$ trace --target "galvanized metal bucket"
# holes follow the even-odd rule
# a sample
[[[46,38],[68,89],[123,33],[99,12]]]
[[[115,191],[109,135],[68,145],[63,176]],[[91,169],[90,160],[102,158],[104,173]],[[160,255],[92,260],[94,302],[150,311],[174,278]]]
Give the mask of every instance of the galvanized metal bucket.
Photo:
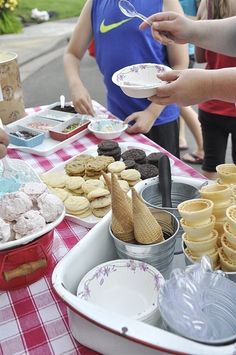
[[[128,258],[142,261],[150,264],[160,271],[164,277],[164,278],[168,278],[172,268],[172,263],[174,256],[176,237],[178,233],[179,229],[179,222],[177,218],[171,213],[162,209],[154,208],[150,208],[150,210],[157,220],[161,226],[164,234],[165,240],[162,242],[155,244],[148,245],[134,244],[124,242],[118,239],[113,233],[110,224],[109,228],[110,234],[113,239],[118,256],[123,259]]]
[[[157,178],[157,181],[153,181],[143,187],[143,188],[140,192],[141,197],[148,206],[155,208],[160,208],[172,213],[179,221],[181,217],[179,213],[177,208],[178,204],[186,200],[200,197],[200,194],[198,188],[194,186],[185,183],[172,181],[171,186],[171,197],[172,207],[162,207],[162,197],[160,189],[159,181]],[[181,243],[183,231],[182,227],[180,226],[177,237],[175,252],[176,255],[182,253]]]

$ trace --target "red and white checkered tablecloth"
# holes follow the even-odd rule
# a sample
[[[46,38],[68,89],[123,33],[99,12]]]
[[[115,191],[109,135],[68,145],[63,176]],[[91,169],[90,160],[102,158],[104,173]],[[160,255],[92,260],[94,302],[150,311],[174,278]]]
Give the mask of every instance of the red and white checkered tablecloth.
[[[11,292],[0,291],[0,354],[9,355],[22,354],[45,354],[70,354],[93,355],[97,353],[79,344],[73,337],[69,328],[66,307],[63,303],[53,292],[51,282],[51,276],[53,268],[56,264],[81,238],[86,237],[87,229],[64,219],[61,223],[55,230],[55,234],[53,248],[53,256],[54,264],[47,274],[43,278],[27,287],[22,288]],[[91,134],[87,135],[53,154],[47,157],[43,157],[9,149],[8,154],[10,158],[24,159],[39,174],[52,168],[58,164],[89,148],[94,145],[98,144],[99,140]],[[117,141],[133,143],[138,142],[156,147],[170,156],[176,162],[172,171],[173,175],[191,176],[198,178],[203,178],[198,172],[174,157],[144,136],[142,135],[129,135],[125,133]],[[40,110],[41,107],[26,110],[28,114]]]

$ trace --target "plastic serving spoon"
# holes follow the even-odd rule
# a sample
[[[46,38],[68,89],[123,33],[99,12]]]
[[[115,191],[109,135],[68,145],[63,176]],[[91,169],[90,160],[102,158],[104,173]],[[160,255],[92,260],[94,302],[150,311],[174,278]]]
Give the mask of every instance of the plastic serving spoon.
[[[119,2],[118,4],[121,11],[125,16],[130,17],[137,17],[141,19],[145,22],[151,26],[152,24],[152,23],[147,17],[142,14],[138,12],[137,11],[133,5],[127,0],[119,0]]]
[[[60,102],[61,108],[64,108],[65,104],[65,97],[66,96],[62,95],[60,97]]]

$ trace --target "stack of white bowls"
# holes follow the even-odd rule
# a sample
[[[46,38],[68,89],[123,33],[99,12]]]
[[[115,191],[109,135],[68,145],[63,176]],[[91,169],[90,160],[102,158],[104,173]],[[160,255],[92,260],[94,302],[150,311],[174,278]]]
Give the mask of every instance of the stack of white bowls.
[[[184,231],[182,236],[182,240],[186,248],[184,246],[184,254],[194,262],[199,261],[203,255],[208,255],[211,260],[213,268],[217,268],[219,265],[219,257],[217,244],[218,236],[218,232],[214,228],[216,218],[213,214],[214,203],[210,200],[201,198],[203,199],[198,199],[188,200],[183,202],[178,205],[178,210],[182,218],[181,217],[180,223]]]

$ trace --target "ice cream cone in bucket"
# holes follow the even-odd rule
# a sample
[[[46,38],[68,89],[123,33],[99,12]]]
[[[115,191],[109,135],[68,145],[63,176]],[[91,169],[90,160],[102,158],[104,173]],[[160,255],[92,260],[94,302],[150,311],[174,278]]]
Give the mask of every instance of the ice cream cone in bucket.
[[[102,170],[102,175],[104,179],[105,183],[106,184],[109,191],[111,193],[112,186],[111,185],[111,178],[103,171]]]
[[[134,235],[133,217],[132,212],[132,206],[130,198],[127,195],[121,188],[117,180],[116,175],[112,174],[111,182],[112,212],[112,224],[111,228],[114,235],[119,239],[125,242],[131,242],[129,243],[135,242]]]
[[[164,240],[162,228],[147,206],[145,204],[137,192],[133,187],[132,189],[133,214],[134,226],[134,234],[136,241],[142,244],[151,244],[158,243]]]

